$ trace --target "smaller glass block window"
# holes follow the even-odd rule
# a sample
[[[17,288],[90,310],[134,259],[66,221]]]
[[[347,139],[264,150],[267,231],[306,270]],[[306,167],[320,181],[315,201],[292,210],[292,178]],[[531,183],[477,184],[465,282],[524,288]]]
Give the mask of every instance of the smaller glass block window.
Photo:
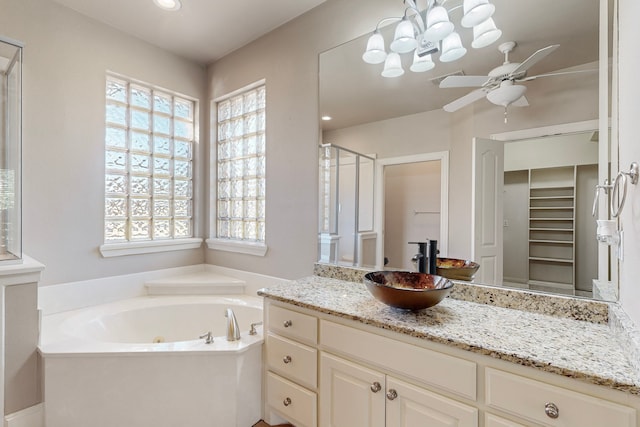
[[[142,83],[130,81],[125,78],[108,75],[106,85],[105,177],[105,213],[104,234],[105,244],[135,241],[188,238],[193,237],[193,161],[192,157],[195,141],[195,101]]]
[[[217,102],[216,106],[217,116],[217,193],[215,210],[217,214],[217,238],[241,241],[265,243],[265,85],[249,88]]]

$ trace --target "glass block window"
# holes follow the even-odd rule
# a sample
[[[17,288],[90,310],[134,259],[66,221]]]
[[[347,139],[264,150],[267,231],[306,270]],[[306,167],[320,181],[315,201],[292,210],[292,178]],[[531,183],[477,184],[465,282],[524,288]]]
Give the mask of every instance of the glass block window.
[[[105,212],[104,235],[105,243],[188,238],[193,237],[193,155],[195,139],[195,101],[148,85],[109,75],[106,84],[105,179]]]
[[[217,238],[261,243],[265,241],[265,86],[263,85],[246,89],[220,100],[216,103],[217,119],[217,173],[216,222]]]

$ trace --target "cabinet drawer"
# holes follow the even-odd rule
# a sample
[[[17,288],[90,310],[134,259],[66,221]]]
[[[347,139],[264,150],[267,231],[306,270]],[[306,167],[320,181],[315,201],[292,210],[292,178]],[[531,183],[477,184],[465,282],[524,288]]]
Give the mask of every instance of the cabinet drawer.
[[[517,423],[489,413],[485,413],[485,427],[527,427],[522,424]]]
[[[316,394],[271,372],[267,372],[267,403],[273,410],[279,413],[286,419],[299,427],[316,427],[317,423],[317,403]]]
[[[269,330],[277,333],[283,336],[314,345],[317,343],[317,318],[281,307],[270,305],[268,309],[268,318]]]
[[[579,426],[583,427],[598,426],[636,427],[636,413],[635,409],[530,379],[490,368],[486,368],[486,402],[489,406],[525,419],[548,426]],[[552,404],[558,408],[558,418],[552,418],[545,413],[545,407]]]
[[[472,400],[476,400],[476,364],[472,362],[406,343],[348,327],[331,322],[322,319],[320,333],[320,343],[326,348],[382,367],[418,380],[423,383],[443,389]]]
[[[317,349],[268,333],[266,343],[266,355],[269,368],[301,384],[312,388],[316,388],[317,382]]]

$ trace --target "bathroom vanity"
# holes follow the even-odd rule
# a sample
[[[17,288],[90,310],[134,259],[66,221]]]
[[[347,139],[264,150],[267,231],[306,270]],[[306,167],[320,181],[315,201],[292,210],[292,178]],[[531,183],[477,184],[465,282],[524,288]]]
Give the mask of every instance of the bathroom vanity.
[[[609,325],[610,305],[606,303],[510,291],[457,284],[458,291],[435,307],[418,312],[406,312],[393,309],[375,300],[360,282],[313,276],[259,292],[265,299],[266,334],[265,415],[267,422],[281,417],[298,426],[457,426],[512,427],[519,426],[639,427],[640,382],[625,343]]]

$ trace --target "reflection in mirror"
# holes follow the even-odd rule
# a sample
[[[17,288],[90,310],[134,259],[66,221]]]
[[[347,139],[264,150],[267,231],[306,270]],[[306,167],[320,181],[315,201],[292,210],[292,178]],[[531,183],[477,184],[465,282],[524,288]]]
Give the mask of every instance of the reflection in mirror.
[[[374,159],[341,147],[325,144],[320,146],[319,183],[320,206],[319,219],[319,261],[352,266],[374,266],[376,241],[373,227]]]
[[[597,277],[597,242],[594,238],[595,220],[590,210],[595,186],[598,181],[598,132],[586,132],[507,142],[504,147],[503,226],[503,285],[553,292],[592,297],[592,280]]]
[[[362,57],[370,33],[320,54],[320,114],[333,116],[331,121],[322,123],[322,141],[375,157],[377,162],[390,158],[437,152],[449,152],[448,209],[447,220],[449,225],[447,257],[476,260],[474,213],[473,140],[529,130],[566,126],[570,135],[577,132],[567,123],[596,123],[585,136],[590,140],[598,126],[600,103],[609,104],[610,90],[599,84],[600,74],[610,84],[611,70],[599,68],[599,61],[609,63],[608,55],[599,56],[599,37],[611,40],[613,0],[588,0],[521,2],[493,0],[496,10],[493,19],[504,34],[494,45],[480,49],[471,49],[457,62],[443,63],[434,55],[435,69],[421,73],[410,72],[406,63],[404,76],[389,79],[380,76],[383,67],[364,63]],[[599,155],[586,162],[568,159],[565,165],[543,166],[505,164],[501,177],[506,188],[523,189],[525,175],[528,189],[531,180],[548,179],[534,169],[567,168],[568,176],[574,177],[574,235],[571,244],[564,242],[568,236],[537,230],[519,231],[517,247],[528,254],[514,262],[515,253],[507,240],[519,220],[553,211],[562,216],[572,215],[568,206],[552,206],[569,196],[559,195],[562,199],[545,199],[554,196],[534,195],[533,210],[529,206],[531,194],[513,196],[524,203],[517,210],[524,215],[510,220],[515,204],[500,207],[500,232],[501,270],[488,282],[581,296],[590,296],[592,279],[610,280],[608,262],[603,266],[595,236],[594,218],[590,218],[594,187],[609,171],[609,132],[598,141],[584,142]],[[557,44],[558,48],[530,68],[529,75],[600,69],[600,73],[590,72],[563,74],[526,81],[528,107],[507,107],[508,123],[504,123],[505,109],[482,98],[452,113],[442,110],[444,106],[470,92],[469,88],[440,88],[439,83],[445,75],[484,76],[504,62],[505,56],[497,47],[506,41],[516,41],[516,46],[509,54],[510,62],[522,62],[537,50]],[[529,257],[572,259],[573,266],[547,277],[552,264],[532,265]],[[376,268],[384,268],[384,259],[403,259],[401,268],[406,269],[407,256],[387,249],[376,258]],[[378,245],[386,246],[385,219],[376,217],[374,231]],[[600,31],[600,4],[609,5],[608,26]],[[463,32],[463,44],[471,46],[471,36]],[[547,220],[542,218],[524,228],[539,229],[536,225]],[[485,267],[481,266],[475,278],[479,280]],[[545,150],[538,147],[533,151],[544,154]],[[602,115],[607,123],[608,107]],[[512,148],[505,148],[506,160]],[[529,143],[553,144],[537,140]]]

